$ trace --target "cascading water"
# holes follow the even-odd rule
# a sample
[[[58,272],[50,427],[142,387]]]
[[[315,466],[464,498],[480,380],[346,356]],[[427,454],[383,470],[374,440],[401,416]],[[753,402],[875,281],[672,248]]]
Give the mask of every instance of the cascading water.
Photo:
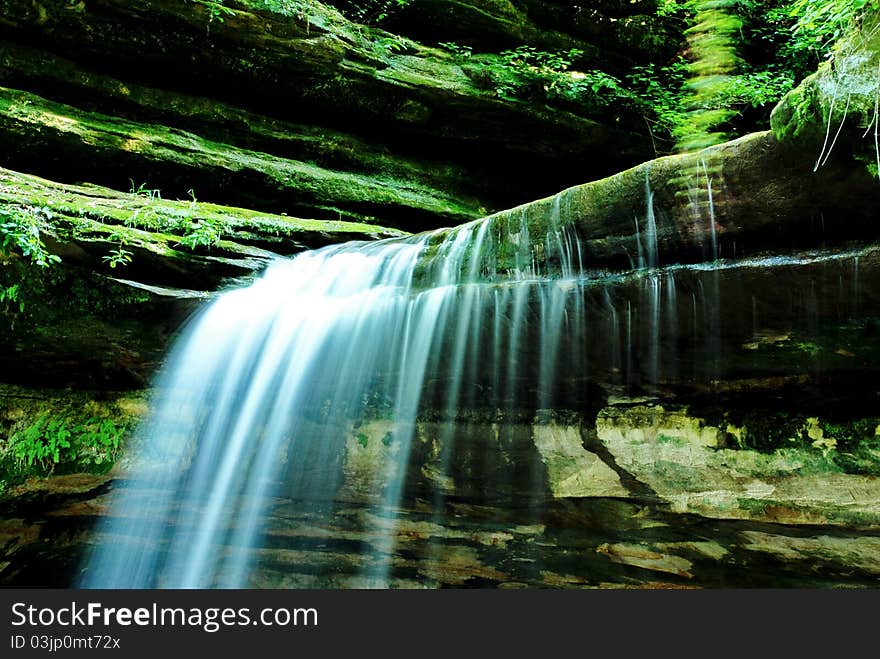
[[[554,197],[540,236],[523,209],[449,230],[402,239],[328,247],[274,263],[252,286],[223,293],[190,323],[157,382],[153,411],[133,442],[138,452],[101,528],[80,582],[84,587],[238,587],[264,584],[254,576],[260,565],[289,561],[300,547],[328,557],[324,572],[339,572],[326,528],[356,502],[369,502],[348,550],[360,556],[333,585],[385,587],[393,582],[400,515],[406,507],[427,509],[435,525],[442,525],[447,497],[465,487],[461,461],[474,476],[468,487],[484,499],[529,508],[529,492],[539,490],[545,472],[531,427],[553,425],[555,411],[589,409],[592,375],[613,386],[652,389],[670,377],[715,377],[721,338],[717,316],[724,270],[761,272],[762,261],[661,267],[659,248],[663,216],[656,216],[651,189],[646,186],[645,232],[632,240],[641,269],[630,273],[587,272],[585,247],[562,217],[571,217],[569,192]],[[475,410],[481,411],[483,432],[524,460],[491,461],[461,440]],[[767,289],[750,298],[754,313],[724,330],[738,346],[761,331],[758,308],[772,309],[786,292]],[[290,501],[307,510],[296,544],[286,526]],[[310,578],[296,585],[326,585],[312,565]],[[539,554],[530,569],[541,570]]]
[[[329,500],[336,495],[347,441],[365,441],[357,428],[365,416],[381,414],[394,421],[382,442],[393,449],[383,468],[381,505],[392,510],[401,497],[409,451],[422,400],[437,397],[445,417],[454,417],[461,403],[473,406],[479,367],[488,349],[495,361],[490,388],[493,406],[514,408],[523,404],[515,373],[526,336],[527,315],[539,306],[539,405],[550,406],[560,332],[566,322],[570,287],[561,283],[580,274],[580,244],[567,228],[558,226],[558,197],[546,236],[537,244],[530,239],[525,220],[505,231],[506,250],[499,245],[498,225],[491,221],[476,222],[450,232],[434,232],[410,239],[334,246],[274,263],[254,285],[220,295],[189,327],[158,382],[154,416],[139,432],[140,449],[128,487],[119,492],[108,524],[85,572],[84,587],[235,587],[247,584],[267,500],[279,494]],[[377,558],[364,570],[379,586],[384,584],[394,533],[394,517],[386,521],[373,548]],[[540,267],[554,270],[560,280],[538,287]],[[451,436],[443,436],[441,470],[453,443]],[[485,314],[494,316],[492,336],[483,336]]]

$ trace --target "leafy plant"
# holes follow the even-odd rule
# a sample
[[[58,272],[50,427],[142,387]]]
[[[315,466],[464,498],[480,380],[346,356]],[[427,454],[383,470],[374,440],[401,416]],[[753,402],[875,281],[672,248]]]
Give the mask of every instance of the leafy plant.
[[[209,33],[211,24],[215,22],[223,23],[226,17],[233,16],[236,14],[235,10],[224,5],[224,0],[189,0],[194,3],[202,6],[207,10],[208,16],[208,22],[205,30]]]
[[[50,227],[52,213],[50,209],[13,205],[0,209],[0,250],[7,252],[11,250],[17,251],[34,264],[41,267],[47,267],[61,260],[59,256],[49,253],[42,238],[42,232]]]
[[[121,246],[113,251],[101,258],[111,268],[115,268],[118,266],[125,266],[132,262],[132,253]]]
[[[146,182],[136,185],[133,179],[129,178],[131,184],[130,193],[136,195],[143,196],[151,200],[161,200],[161,192],[159,189],[146,187]]]
[[[340,12],[352,21],[366,25],[375,25],[384,21],[410,4],[412,0],[331,0],[330,4],[334,5]]]
[[[56,418],[50,419],[47,414],[39,416],[36,422],[19,433],[10,438],[10,445],[13,457],[20,463],[30,467],[36,464],[44,467],[61,461],[62,454],[66,455],[71,446],[71,432],[66,426],[63,419]]]
[[[565,78],[559,78],[549,91],[554,95],[571,100],[582,100],[586,97],[590,98],[598,105],[607,105],[627,95],[620,79],[600,70],[591,70],[586,72],[573,72]]]
[[[554,74],[567,71],[574,60],[583,55],[583,51],[576,49],[571,49],[566,52],[553,52],[541,51],[531,46],[524,45],[512,50],[503,51],[500,55],[509,67],[520,72],[545,77],[550,77]]]
[[[78,432],[75,445],[77,452],[76,456],[77,461],[83,463],[100,464],[112,461],[119,450],[126,428],[117,424],[110,419],[102,419],[95,417],[91,417],[83,424],[76,426],[74,430]]]
[[[212,218],[203,218],[191,224],[186,234],[180,239],[179,243],[193,249],[200,247],[210,247],[217,244],[221,239],[223,234],[227,229],[226,225],[222,221]]]
[[[453,54],[457,58],[465,59],[471,57],[473,54],[473,48],[470,46],[458,44],[454,42],[441,42],[436,45]]]
[[[398,53],[405,52],[410,49],[410,45],[408,39],[394,35],[382,37],[375,42],[378,47],[383,50],[390,53]]]
[[[827,44],[838,39],[853,26],[868,9],[880,10],[880,0],[794,0],[789,9],[789,14],[797,19],[794,35],[809,35],[809,37],[823,41]]]
[[[652,63],[647,65],[634,67],[626,79],[627,85],[634,103],[655,135],[668,136],[679,122],[684,111],[682,101],[684,94],[683,87],[687,71],[687,64],[683,58],[678,58],[671,64],[662,67]]]
[[[116,455],[126,428],[109,419],[96,417],[90,417],[80,422],[72,422],[67,415],[53,416],[48,413],[43,413],[29,426],[13,434],[9,439],[9,450],[13,458],[21,466],[31,467],[52,468],[61,462],[76,462],[82,464],[101,464],[111,461]]]
[[[10,286],[0,286],[0,302],[8,313],[10,306],[17,306],[19,312],[23,313],[25,309],[25,302],[20,298],[21,288],[21,284],[15,284]]]

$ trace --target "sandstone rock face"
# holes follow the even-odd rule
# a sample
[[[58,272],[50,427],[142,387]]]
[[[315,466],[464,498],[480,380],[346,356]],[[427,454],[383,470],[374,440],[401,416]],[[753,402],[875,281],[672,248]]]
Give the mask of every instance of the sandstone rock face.
[[[667,411],[661,406],[636,405],[628,408],[609,408],[601,412],[596,422],[597,436],[608,449],[616,463],[670,504],[673,511],[695,513],[710,517],[748,519],[795,524],[816,524],[875,527],[880,523],[878,464],[878,430],[870,421],[856,440],[856,451],[864,453],[866,462],[856,469],[847,464],[847,459],[840,460],[835,438],[810,439],[810,429],[820,425],[819,419],[811,418],[802,425],[791,424],[788,436],[780,436],[776,448],[762,451],[746,448],[749,435],[767,436],[771,431],[766,427],[733,426],[713,427],[681,410]]]
[[[336,493],[321,501],[279,498],[266,501],[268,529],[250,585],[264,587],[371,587],[386,582],[369,576],[371,561],[383,560],[391,533],[390,584],[396,587],[470,586],[580,588],[766,586],[859,586],[874,583],[880,557],[876,534],[880,524],[876,488],[869,483],[880,467],[877,434],[846,435],[843,426],[812,417],[801,426],[780,423],[777,449],[748,449],[750,433],[767,437],[767,428],[711,422],[684,408],[650,402],[617,400],[599,412],[595,419],[524,422],[518,435],[531,445],[506,442],[493,429],[493,423],[472,417],[458,437],[434,421],[421,422],[408,477],[409,503],[393,511],[378,504],[400,447],[385,438],[395,429],[389,420],[364,421],[344,444]],[[107,513],[112,489],[126,474],[119,468],[110,474],[57,476],[16,486],[16,499],[6,501],[0,531],[5,539],[3,583],[59,583],[78,575],[80,556],[95,542],[86,529]],[[468,449],[453,453],[441,472],[439,436]],[[817,426],[827,429],[847,452],[829,448],[831,442],[809,439]],[[527,502],[513,472],[519,469],[532,472]],[[880,419],[849,426],[876,430]],[[847,454],[863,455],[856,470]],[[325,481],[330,474],[311,474]]]

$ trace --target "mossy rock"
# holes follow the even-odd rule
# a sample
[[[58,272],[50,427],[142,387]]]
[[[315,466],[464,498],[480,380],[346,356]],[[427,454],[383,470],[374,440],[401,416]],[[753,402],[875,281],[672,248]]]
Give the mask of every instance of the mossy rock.
[[[177,129],[155,124],[143,124],[59,104],[26,92],[0,88],[0,116],[5,117],[0,133],[0,141],[8,163],[25,170],[57,176],[71,183],[70,159],[80,160],[75,176],[114,184],[117,188],[136,187],[146,181],[151,189],[165,188],[166,195],[185,197],[188,190],[205,198],[243,204],[255,208],[296,211],[318,219],[379,223],[380,219],[414,227],[461,223],[479,216],[479,210],[424,185],[384,177],[325,169],[310,163],[288,159],[215,142]]]
[[[180,324],[215,290],[246,282],[280,254],[291,254],[313,247],[354,239],[369,240],[403,234],[367,224],[301,219],[203,203],[165,200],[151,192],[123,193],[91,185],[66,185],[0,168],[0,221],[6,246],[0,252],[0,291],[8,293],[0,303],[0,368],[7,379],[35,386],[90,386],[96,388],[142,388],[157,368]],[[44,268],[23,255],[14,235],[33,238],[35,231],[45,254],[61,261]]]
[[[779,141],[803,141],[816,145],[816,155],[821,163],[826,152],[837,142],[848,144],[858,152],[873,150],[873,138],[870,145],[862,141],[862,132],[875,121],[876,101],[880,87],[880,12],[868,11],[862,19],[860,29],[842,40],[835,49],[833,59],[822,64],[818,71],[807,78],[780,101],[771,115],[771,128]]]

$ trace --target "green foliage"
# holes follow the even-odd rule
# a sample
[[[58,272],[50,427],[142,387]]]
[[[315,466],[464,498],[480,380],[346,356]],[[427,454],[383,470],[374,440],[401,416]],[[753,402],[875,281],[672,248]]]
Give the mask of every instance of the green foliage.
[[[5,252],[16,251],[36,265],[44,268],[60,261],[59,256],[49,253],[42,238],[42,231],[49,229],[52,216],[51,210],[45,207],[39,208],[29,206],[12,205],[0,208],[0,251]]]
[[[583,51],[576,49],[571,49],[565,53],[540,51],[531,46],[524,45],[512,50],[503,51],[500,56],[509,67],[522,73],[546,77],[550,77],[554,74],[567,71],[571,65],[572,61],[583,55]]]
[[[376,45],[385,52],[392,53],[402,53],[408,51],[410,48],[410,42],[405,38],[394,35],[381,37],[375,41]]]
[[[101,258],[103,261],[108,264],[110,268],[115,268],[118,266],[124,266],[129,264],[132,260],[132,253],[121,246],[113,251]]]
[[[209,18],[209,25],[213,22],[224,22],[225,18],[229,16],[233,16],[237,13],[233,9],[224,5],[222,0],[189,0],[194,3],[201,5],[207,10]]]
[[[557,96],[576,97],[581,90],[575,86],[575,79],[569,71],[572,61],[582,56],[583,52],[577,49],[571,49],[565,52],[554,52],[542,51],[528,45],[524,45],[512,50],[503,51],[500,55],[503,67],[508,69],[520,78],[518,88],[530,86],[540,88],[550,98]],[[510,95],[509,90],[501,90],[500,96]],[[515,88],[514,93],[519,90]]]
[[[63,450],[66,454],[71,445],[70,439],[71,433],[62,420],[56,419],[50,419],[44,414],[32,425],[21,432],[14,435],[10,438],[10,447],[13,457],[20,463],[30,467],[35,465],[46,466],[50,463],[57,463],[61,461],[61,454]]]
[[[588,107],[601,107],[610,105],[614,102],[627,97],[627,92],[619,79],[600,70],[591,70],[584,72],[573,72],[566,76],[559,76],[555,82],[548,87],[548,94],[551,99],[556,98],[581,103]]]
[[[696,0],[658,0],[657,5],[656,14],[661,17],[679,16],[688,15],[692,12],[696,4]]]
[[[136,185],[133,179],[129,178],[131,184],[130,193],[136,195],[143,196],[151,200],[161,200],[161,190],[148,188],[146,182]]]
[[[203,218],[191,223],[185,235],[180,239],[179,244],[186,246],[193,250],[199,247],[210,247],[219,243],[224,232],[228,230],[227,226],[221,221],[211,218]]]
[[[789,9],[789,14],[797,19],[797,24],[793,33],[804,38],[816,40],[827,45],[835,41],[852,28],[854,23],[859,20],[867,9],[880,10],[880,0],[794,0]]]
[[[110,419],[91,416],[79,422],[72,421],[68,415],[53,416],[48,413],[43,413],[31,425],[11,435],[9,439],[8,450],[20,467],[38,467],[47,469],[64,462],[98,465],[113,461],[117,453],[126,428],[117,424]]]
[[[384,21],[410,4],[412,0],[336,0],[328,3],[333,5],[344,15],[352,21],[365,25],[375,25]]]
[[[688,150],[701,148],[727,138],[729,133],[767,127],[771,107],[830,55],[834,43],[868,7],[876,6],[880,0],[860,0],[856,3],[831,0],[661,0],[656,15],[672,20],[689,23],[688,43],[678,60],[634,67],[624,79],[627,93],[616,99],[631,104],[646,120],[654,137],[662,144],[677,142],[678,148]]]
[[[636,65],[620,77],[598,70],[573,70],[583,55],[578,49],[551,53],[527,44],[495,55],[474,53],[472,47],[445,41],[438,45],[456,57],[477,85],[504,99],[545,103],[582,114],[612,115],[617,122],[642,116],[650,131],[658,153],[696,150],[728,139],[731,134],[769,127],[770,109],[788,92],[830,55],[833,40],[867,8],[879,5],[880,0],[818,0],[659,0],[653,20],[647,23],[646,43],[662,43],[677,32],[685,37],[678,54],[668,61]]]
[[[584,54],[578,48],[562,52],[551,52],[539,50],[532,46],[524,45],[515,49],[503,51],[498,57],[497,67],[499,74],[492,80],[495,94],[504,98],[531,100],[538,98],[545,101],[560,101],[565,105],[578,105],[585,109],[594,109],[606,106],[628,95],[622,83],[618,78],[600,70],[578,71],[571,70],[572,63]]]
[[[20,299],[21,288],[21,284],[15,284],[10,286],[0,286],[0,304],[2,304],[4,308],[4,313],[8,313],[10,306],[17,306],[20,313],[23,313],[25,309],[25,303]]]
[[[73,430],[74,436],[73,448],[77,462],[89,464],[101,464],[114,461],[127,428],[116,423],[110,419],[102,419],[95,417],[90,417],[85,423],[75,426]]]
[[[123,221],[127,227],[143,226],[160,229],[172,233],[183,233],[178,243],[191,249],[214,246],[220,241],[224,232],[228,231],[228,225],[218,218],[202,218],[194,220],[189,214],[180,209],[168,208],[156,208],[154,209],[137,209]],[[123,249],[125,237],[121,237],[123,245],[102,258],[112,268],[126,265],[132,261],[132,252]],[[147,183],[136,184],[130,178],[131,184],[130,192],[154,201],[161,201],[161,190],[146,188]],[[198,200],[193,189],[189,189],[190,208],[195,211]]]
[[[627,77],[627,81],[633,103],[651,127],[652,133],[666,139],[680,122],[683,111],[682,101],[684,94],[683,89],[687,68],[684,58],[678,58],[671,64],[662,67],[652,63],[645,66],[635,66]]]
[[[835,422],[827,421],[820,422],[825,435],[835,439],[839,452],[857,452],[862,445],[874,448],[880,443],[877,433],[878,419],[873,418]]]
[[[699,0],[694,25],[686,31],[690,61],[687,69],[690,76],[685,85],[685,95],[683,99],[685,110],[674,129],[678,150],[684,152],[698,150],[723,141],[728,137],[722,127],[737,112],[729,106],[730,90],[736,70],[741,64],[736,52],[737,36],[742,27],[742,20],[732,12],[734,0]]]
[[[795,83],[794,77],[786,71],[753,71],[732,77],[729,83],[719,96],[720,100],[732,106],[745,105],[752,107],[765,107],[777,102],[786,93],[792,89]]]
[[[454,42],[439,42],[438,46],[451,53],[458,58],[463,59],[470,58],[473,54],[473,48],[470,46],[458,44]]]

